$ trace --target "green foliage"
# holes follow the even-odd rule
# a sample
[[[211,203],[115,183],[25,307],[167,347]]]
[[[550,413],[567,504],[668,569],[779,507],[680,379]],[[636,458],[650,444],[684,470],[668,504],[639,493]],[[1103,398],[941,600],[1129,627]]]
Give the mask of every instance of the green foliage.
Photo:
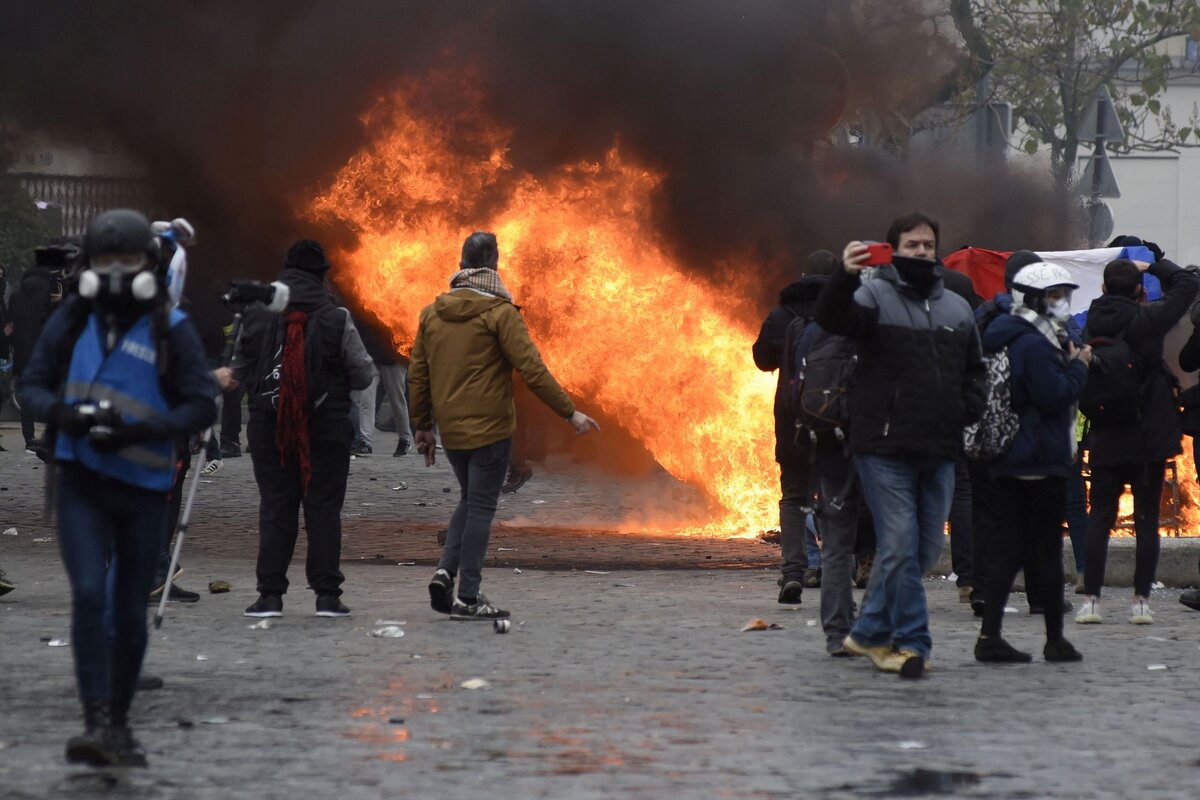
[[[0,169],[0,264],[6,265],[9,282],[14,282],[27,265],[32,263],[32,249],[44,240],[44,234],[37,210],[29,195],[14,177]]]
[[[1169,39],[1200,32],[1200,0],[949,0],[950,13],[971,59],[960,77],[957,103],[964,106],[979,103],[978,84],[986,80],[991,97],[1010,102],[1021,125],[1019,147],[1032,154],[1043,143],[1049,146],[1055,172],[1065,183],[1075,162],[1080,142],[1078,133],[1091,100],[1100,86],[1108,86],[1127,136],[1125,143],[1109,143],[1116,151],[1157,150],[1200,144],[1196,114],[1183,126],[1178,126],[1159,96],[1181,67],[1158,46]]]

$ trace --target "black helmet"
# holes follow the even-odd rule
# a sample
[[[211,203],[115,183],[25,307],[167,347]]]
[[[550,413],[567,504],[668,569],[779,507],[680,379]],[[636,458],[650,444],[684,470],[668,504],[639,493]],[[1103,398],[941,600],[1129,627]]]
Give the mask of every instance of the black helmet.
[[[125,253],[145,253],[149,255],[153,253],[154,233],[148,220],[139,212],[128,209],[116,209],[103,212],[94,217],[89,223],[84,237],[83,248],[86,258],[102,254]]]

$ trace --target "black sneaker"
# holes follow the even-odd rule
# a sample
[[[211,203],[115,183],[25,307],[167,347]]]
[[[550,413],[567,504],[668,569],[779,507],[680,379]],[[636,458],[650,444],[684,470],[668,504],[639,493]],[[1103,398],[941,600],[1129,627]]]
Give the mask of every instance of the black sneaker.
[[[1077,662],[1082,661],[1082,656],[1073,646],[1070,642],[1064,639],[1047,641],[1043,651],[1046,662]]]
[[[37,444],[35,441],[25,441],[24,453],[29,454],[35,455],[38,453]]]
[[[820,568],[807,568],[804,573],[802,580],[802,584],[804,588],[820,588],[822,572]]]
[[[804,586],[800,581],[793,580],[789,580],[784,582],[777,598],[777,603],[784,604],[797,605],[801,604],[801,599]]]
[[[400,440],[392,457],[401,457],[407,455],[411,450],[411,443],[406,440]]]
[[[467,604],[455,596],[449,617],[453,620],[468,621],[491,621],[499,619],[507,619],[511,616],[509,611],[500,609],[490,604],[486,597],[481,592],[473,603]]]
[[[316,599],[316,609],[315,616],[320,617],[347,617],[351,616],[351,611],[345,604],[341,602],[340,598],[332,595],[318,595]]]
[[[147,761],[145,753],[140,744],[133,736],[131,731],[126,725],[118,726],[114,725],[109,732],[111,742],[116,755],[116,765],[123,767],[138,767],[143,768],[147,767]]]
[[[360,443],[351,448],[351,454],[360,457],[366,457],[372,455],[372,448],[368,445]]]
[[[244,612],[244,616],[265,618],[266,617],[282,617],[282,596],[278,595],[273,595],[261,594],[256,602],[249,607]]]
[[[1190,589],[1181,593],[1179,600],[1180,603],[1191,609],[1200,611],[1200,589]],[[0,593],[3,593],[1,589]]]
[[[452,614],[454,578],[444,569],[438,569],[428,585],[431,608],[438,613],[447,614]]]
[[[150,601],[156,601],[161,598],[162,593],[167,583],[166,571],[164,568],[161,572],[157,572],[154,586],[149,595]],[[182,567],[177,565],[175,571],[171,577],[171,581],[174,589],[174,581],[178,579],[184,571]]]
[[[237,458],[242,456],[240,442],[228,442],[222,441],[220,444],[220,452],[221,458]]]
[[[1033,655],[1017,650],[1001,637],[980,637],[975,645],[974,654],[977,661],[988,663],[1030,663]]]
[[[137,678],[135,685],[136,691],[149,691],[162,689],[165,685],[164,681],[161,677],[143,672]]]
[[[16,589],[16,585],[6,580],[5,580],[3,571],[0,571],[0,597]]]
[[[168,602],[186,603],[196,603],[200,598],[200,594],[187,590],[172,582],[168,598]],[[150,602],[159,602],[164,587],[160,585],[150,594]]]

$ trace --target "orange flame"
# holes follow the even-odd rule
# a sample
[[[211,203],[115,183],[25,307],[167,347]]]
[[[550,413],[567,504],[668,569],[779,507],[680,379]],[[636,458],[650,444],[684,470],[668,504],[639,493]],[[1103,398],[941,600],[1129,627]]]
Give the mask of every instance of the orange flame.
[[[750,355],[757,321],[746,317],[750,272],[729,279],[718,289],[691,276],[669,254],[650,220],[660,176],[625,159],[616,144],[599,161],[564,165],[546,177],[516,172],[506,156],[512,132],[488,120],[468,102],[430,111],[418,87],[412,86],[380,102],[363,117],[371,142],[351,158],[328,189],[313,200],[305,212],[311,220],[346,223],[360,236],[356,250],[339,254],[343,287],[393,330],[395,346],[406,352],[414,339],[419,310],[447,289],[464,237],[475,229],[494,230],[501,246],[501,274],[513,294],[551,371],[574,397],[596,405],[627,428],[676,478],[703,486],[722,506],[725,514],[702,529],[681,532],[750,537],[777,524],[772,405],[775,376],[758,372]]]

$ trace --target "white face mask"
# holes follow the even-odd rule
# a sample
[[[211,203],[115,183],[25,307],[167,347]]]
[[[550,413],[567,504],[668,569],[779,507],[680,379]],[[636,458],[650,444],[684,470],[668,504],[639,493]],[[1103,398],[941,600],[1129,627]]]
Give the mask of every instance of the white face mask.
[[[1047,308],[1047,314],[1050,318],[1064,323],[1069,319],[1071,314],[1069,300],[1062,299],[1049,304]]]

